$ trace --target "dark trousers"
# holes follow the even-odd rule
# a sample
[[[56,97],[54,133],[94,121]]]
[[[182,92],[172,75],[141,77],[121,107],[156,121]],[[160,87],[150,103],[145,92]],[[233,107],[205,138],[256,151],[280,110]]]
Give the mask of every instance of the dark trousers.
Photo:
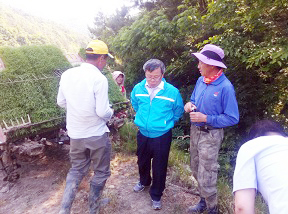
[[[150,175],[151,167],[151,158],[152,160],[152,175],[153,179],[151,188],[150,189],[150,195],[152,200],[159,201],[162,195],[165,188],[167,169],[169,154],[172,138],[172,132],[171,130],[161,136],[154,138],[149,138],[143,135],[138,130],[137,139],[137,151],[138,161],[137,161],[139,169],[140,181],[142,185],[147,186],[151,185],[151,173]]]

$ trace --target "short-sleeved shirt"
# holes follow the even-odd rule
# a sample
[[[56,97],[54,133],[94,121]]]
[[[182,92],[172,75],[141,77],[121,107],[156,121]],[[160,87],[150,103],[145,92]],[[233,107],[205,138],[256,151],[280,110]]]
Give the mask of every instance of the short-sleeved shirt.
[[[282,136],[274,135],[272,136],[262,136],[247,142],[240,149],[237,156],[236,166],[233,179],[233,192],[244,189],[253,188],[259,191],[268,204],[270,214],[288,214],[288,139]]]

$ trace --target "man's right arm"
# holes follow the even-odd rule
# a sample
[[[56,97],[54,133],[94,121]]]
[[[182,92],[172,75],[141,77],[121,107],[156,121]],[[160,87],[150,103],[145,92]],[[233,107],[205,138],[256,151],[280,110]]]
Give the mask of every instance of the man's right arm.
[[[100,117],[106,121],[110,120],[113,114],[113,110],[109,107],[108,88],[108,82],[106,78],[100,82],[96,83],[98,84],[94,86],[94,90],[96,102],[96,114]]]
[[[138,104],[135,94],[136,88],[134,87],[130,95],[131,103],[134,110],[136,113],[138,110]]]
[[[66,108],[66,100],[64,95],[62,91],[61,85],[60,84],[58,91],[57,99],[57,103],[60,107],[65,108]]]
[[[234,193],[235,201],[235,214],[254,214],[255,212],[255,202],[256,190],[253,188],[248,188],[250,189],[245,189],[239,190]]]

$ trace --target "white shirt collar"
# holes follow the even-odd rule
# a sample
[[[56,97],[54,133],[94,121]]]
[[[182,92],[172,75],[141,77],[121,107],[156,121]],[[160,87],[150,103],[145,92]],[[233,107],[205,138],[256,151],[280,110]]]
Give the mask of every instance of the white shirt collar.
[[[153,89],[159,88],[161,90],[165,89],[164,88],[164,81],[162,80],[158,86]],[[152,89],[149,85],[147,81],[146,80],[145,87],[151,88]]]

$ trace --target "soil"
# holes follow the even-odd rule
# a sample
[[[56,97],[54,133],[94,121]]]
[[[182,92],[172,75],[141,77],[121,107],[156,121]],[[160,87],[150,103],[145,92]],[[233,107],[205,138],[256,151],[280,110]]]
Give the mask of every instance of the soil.
[[[36,213],[55,214],[59,212],[61,200],[65,185],[66,176],[70,166],[69,159],[69,144],[60,146],[52,147],[45,151],[45,155],[37,158],[29,162],[20,162],[22,168],[19,168],[20,178],[14,182],[4,182],[2,173],[0,176],[0,214],[34,214]],[[187,213],[187,208],[198,202],[198,197],[190,193],[184,188],[174,184],[169,183],[170,169],[168,169],[166,188],[162,197],[162,209],[158,211],[154,211],[151,206],[151,199],[149,195],[149,188],[139,193],[133,193],[133,187],[138,181],[137,159],[135,155],[125,155],[117,153],[112,156],[114,156],[111,162],[111,170],[112,174],[106,184],[103,194],[103,198],[109,198],[109,203],[101,206],[100,214],[147,214],[151,213],[164,214],[178,214]],[[83,180],[80,186],[72,207],[71,214],[84,214],[89,213],[88,208],[89,180],[92,174],[92,170]]]

